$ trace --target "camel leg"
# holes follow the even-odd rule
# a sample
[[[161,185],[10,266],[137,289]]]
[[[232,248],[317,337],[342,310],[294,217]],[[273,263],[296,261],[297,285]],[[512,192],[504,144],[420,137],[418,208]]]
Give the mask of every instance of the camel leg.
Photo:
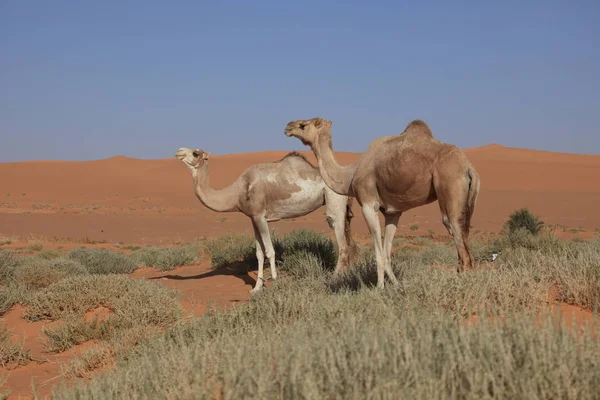
[[[377,287],[381,289],[384,288],[384,273],[386,262],[382,244],[381,229],[377,213],[379,208],[378,204],[371,203],[369,204],[363,203],[362,209],[363,215],[367,224],[372,237],[375,253],[377,268]]]
[[[384,253],[386,261],[385,270],[386,274],[393,284],[397,285],[398,281],[391,267],[391,250],[394,237],[397,227],[398,223],[401,213],[386,215],[384,215],[385,221],[384,240],[383,245]]]
[[[473,261],[467,245],[468,233],[463,230],[461,219],[464,208],[464,205],[467,200],[461,188],[450,188],[449,192],[454,194],[454,196],[438,195],[438,200],[442,216],[442,222],[454,240],[457,251],[459,263],[458,268],[458,272],[462,272],[466,269],[472,268]]]
[[[256,251],[256,255],[258,263],[258,275],[255,286],[250,292],[252,294],[256,293],[262,288],[264,279],[263,278],[264,256],[264,252],[265,252],[263,243],[262,238],[254,220],[252,220],[252,224],[254,232],[255,238]]]
[[[260,216],[262,217],[255,218],[254,222],[262,240],[264,248],[264,256],[268,259],[270,266],[271,272],[271,276],[273,280],[277,279],[277,275],[275,263],[275,252],[270,235],[268,224],[264,216]]]
[[[326,218],[330,227],[334,232],[338,249],[338,254],[337,263],[334,271],[334,275],[337,275],[345,270],[348,266],[349,261],[348,246],[345,235],[345,224],[347,197],[339,195],[332,191],[325,189],[326,214]]]

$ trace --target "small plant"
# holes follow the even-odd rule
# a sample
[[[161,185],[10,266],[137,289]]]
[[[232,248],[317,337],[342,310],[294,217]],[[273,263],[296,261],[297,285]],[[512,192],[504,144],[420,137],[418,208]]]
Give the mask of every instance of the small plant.
[[[69,254],[68,258],[79,262],[92,274],[127,274],[131,273],[137,269],[137,265],[128,257],[122,254],[109,252],[104,249],[88,249],[83,248],[74,250]]]
[[[27,247],[27,250],[31,252],[37,252],[42,250],[43,248],[44,247],[40,244],[34,244]]]
[[[417,231],[419,228],[419,226],[417,225],[411,225],[410,228],[412,231]]]
[[[131,245],[126,245],[128,246],[123,246],[122,249],[127,250],[133,251],[141,249],[141,246]]]
[[[219,222],[223,223],[227,220],[226,219],[225,217],[221,217],[219,220]]]
[[[538,218],[540,217],[534,216],[527,208],[523,208],[514,212],[510,215],[508,220],[505,224],[505,227],[508,229],[509,233],[513,233],[520,229],[524,229],[533,235],[537,235],[542,229],[545,223]]]
[[[19,345],[10,341],[10,334],[6,327],[7,326],[0,326],[0,366],[6,367],[7,366],[15,367],[27,364],[30,359],[29,353],[24,351],[21,345]]]

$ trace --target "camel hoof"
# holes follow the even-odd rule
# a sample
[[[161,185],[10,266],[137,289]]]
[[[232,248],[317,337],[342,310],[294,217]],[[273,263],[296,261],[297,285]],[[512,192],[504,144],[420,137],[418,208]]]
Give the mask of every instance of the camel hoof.
[[[260,288],[254,288],[250,290],[249,289],[249,293],[251,296],[254,295],[260,291]]]

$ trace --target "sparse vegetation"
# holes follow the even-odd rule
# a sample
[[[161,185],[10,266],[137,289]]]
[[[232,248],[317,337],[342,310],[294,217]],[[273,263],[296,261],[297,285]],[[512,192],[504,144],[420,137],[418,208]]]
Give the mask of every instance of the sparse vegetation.
[[[411,225],[410,228],[410,230],[415,231],[417,231],[419,228],[419,226],[415,224],[416,225]]]
[[[152,247],[140,248],[134,251],[130,256],[135,263],[150,267],[154,267],[163,271],[171,270],[181,266],[194,264],[198,262],[202,259],[203,249],[198,245],[193,244],[184,246],[163,248]]]
[[[542,229],[544,225],[544,222],[540,220],[538,216],[533,215],[527,208],[523,208],[514,212],[510,215],[508,220],[505,224],[505,226],[508,230],[509,234],[517,231],[521,229],[526,231],[533,235],[537,235]]]
[[[83,265],[91,274],[129,274],[137,269],[137,265],[128,257],[118,253],[110,252],[104,249],[88,249],[80,248],[72,251],[68,254],[69,259],[77,261]]]
[[[130,398],[147,396],[161,398],[188,393],[200,398],[387,398],[595,398],[595,388],[600,379],[600,371],[596,366],[600,353],[600,341],[588,331],[575,335],[545,312],[549,287],[558,282],[558,299],[592,309],[597,305],[600,292],[600,242],[582,242],[562,241],[551,235],[529,236],[527,242],[512,241],[507,235],[490,242],[475,242],[473,248],[480,258],[495,248],[503,254],[491,268],[483,268],[463,274],[434,265],[457,264],[453,246],[429,242],[424,247],[404,246],[393,254],[393,267],[402,284],[397,287],[389,286],[383,291],[373,290],[376,280],[373,253],[368,247],[361,250],[352,270],[334,280],[322,261],[333,251],[318,234],[297,233],[276,239],[282,254],[281,269],[295,276],[291,279],[284,278],[253,297],[250,302],[226,311],[217,311],[170,330],[167,335],[152,339],[134,350],[114,372],[94,377],[88,385],[62,389],[55,393],[61,399],[120,396]],[[72,374],[83,376],[94,365],[105,365],[105,350],[99,350],[72,367]],[[246,255],[251,245],[228,238],[229,247],[219,247],[219,252]],[[467,323],[473,313],[482,318],[475,327]]]
[[[30,252],[37,252],[42,250],[43,248],[44,247],[40,244],[34,244],[27,247],[26,250]]]
[[[237,262],[256,264],[254,240],[251,236],[231,235],[177,247],[129,248],[130,256],[96,249],[76,249],[64,257],[41,250],[36,256],[22,256],[0,249],[0,314],[18,302],[26,305],[24,316],[31,320],[61,321],[44,331],[47,351],[62,351],[91,340],[99,342],[62,367],[65,377],[83,377],[103,367],[115,368],[78,386],[56,390],[55,398],[165,398],[190,394],[199,398],[471,398],[593,398],[600,376],[596,361],[600,358],[600,340],[588,333],[572,335],[564,324],[558,324],[546,313],[550,286],[557,300],[595,311],[600,303],[600,241],[559,240],[553,232],[532,233],[520,228],[487,241],[472,240],[472,253],[482,267],[459,275],[455,270],[457,259],[453,244],[439,243],[425,237],[395,239],[392,266],[401,284],[396,287],[387,282],[384,291],[375,290],[376,271],[372,246],[362,247],[350,270],[335,279],[331,274],[338,255],[333,242],[325,235],[301,228],[283,236],[273,235],[281,278],[245,303],[228,310],[212,310],[203,317],[181,323],[182,311],[175,293],[154,282],[122,276],[142,264],[165,270],[199,261],[206,253],[215,268]],[[3,339],[8,336],[0,331],[0,356],[21,348]],[[90,318],[89,313],[99,308],[107,310],[101,317]],[[495,262],[487,264],[493,251],[501,254]],[[481,320],[475,327],[468,324],[474,314]]]
[[[231,234],[207,240],[204,244],[205,247],[210,254],[213,268],[220,268],[229,264],[240,261],[249,264],[255,265],[257,261],[256,256],[255,242],[253,238],[247,235],[235,234]]]
[[[21,345],[10,340],[10,334],[6,326],[0,324],[0,366],[6,368],[12,368],[29,363],[30,358],[29,353],[23,350]]]

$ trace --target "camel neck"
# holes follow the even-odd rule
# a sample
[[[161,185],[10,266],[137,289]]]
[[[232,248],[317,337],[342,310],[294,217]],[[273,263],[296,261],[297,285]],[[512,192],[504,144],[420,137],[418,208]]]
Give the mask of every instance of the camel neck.
[[[312,147],[319,164],[319,169],[325,183],[335,192],[341,195],[352,195],[351,190],[351,185],[356,167],[356,163],[351,165],[341,166],[336,162],[332,146],[330,135],[320,135],[315,146]]]
[[[233,184],[223,189],[213,189],[210,184],[209,173],[209,164],[208,159],[203,166],[199,168],[194,176],[195,190],[196,195],[203,204],[210,209],[217,212],[234,212],[238,211],[238,198],[236,190],[236,183]]]

